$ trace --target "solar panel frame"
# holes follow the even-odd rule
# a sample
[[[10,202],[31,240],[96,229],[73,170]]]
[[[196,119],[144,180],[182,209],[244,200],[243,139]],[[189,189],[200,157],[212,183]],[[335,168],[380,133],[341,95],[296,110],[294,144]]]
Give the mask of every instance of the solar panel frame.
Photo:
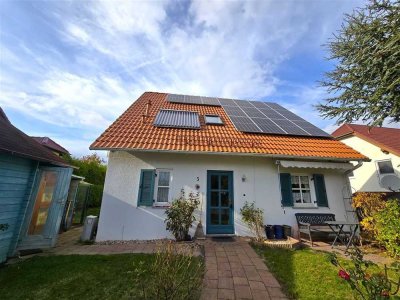
[[[194,129],[201,129],[199,114],[200,113],[188,111],[178,110],[161,109],[158,112],[153,123],[154,126],[159,127],[175,128]]]

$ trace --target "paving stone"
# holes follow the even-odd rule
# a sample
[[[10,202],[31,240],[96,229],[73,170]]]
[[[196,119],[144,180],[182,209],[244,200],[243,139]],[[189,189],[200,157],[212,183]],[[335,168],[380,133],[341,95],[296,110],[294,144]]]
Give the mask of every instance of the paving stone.
[[[204,282],[204,286],[207,288],[218,288],[218,279],[205,279]]]
[[[218,271],[216,270],[207,270],[205,274],[205,279],[218,279]]]
[[[218,288],[221,289],[233,289],[234,286],[232,277],[220,277],[218,280]]]
[[[249,280],[249,284],[251,289],[254,290],[266,290],[266,288],[264,284],[262,283],[264,282],[257,281],[253,281]]]
[[[235,295],[237,299],[253,299],[252,293],[250,287],[246,286],[235,286]]]
[[[217,265],[219,270],[230,270],[231,268],[231,264],[230,266],[229,262],[225,262],[223,263],[218,263]]]
[[[252,293],[253,299],[256,300],[269,300],[271,299],[268,292],[265,290],[266,291],[258,290],[253,290]]]
[[[232,273],[231,270],[220,270],[216,271],[218,272],[218,277],[230,277],[230,278],[232,277]]]
[[[234,276],[233,278],[234,286],[241,285],[249,285],[249,283],[246,277],[236,277]]]
[[[218,289],[218,299],[226,299],[228,300],[235,299],[235,294],[233,289]],[[211,298],[207,300],[215,299],[217,298]]]
[[[241,267],[242,268],[237,268],[233,269],[233,267],[231,270],[232,276],[241,277],[246,277],[246,274],[243,268]]]

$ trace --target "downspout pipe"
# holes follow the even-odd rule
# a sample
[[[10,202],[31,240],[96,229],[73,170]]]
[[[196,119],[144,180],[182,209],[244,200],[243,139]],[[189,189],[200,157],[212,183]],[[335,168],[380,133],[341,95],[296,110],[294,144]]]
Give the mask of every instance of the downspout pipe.
[[[359,160],[356,165],[352,168],[348,170],[345,171],[344,174],[347,175],[354,171],[355,170],[359,168],[363,165],[363,161],[361,160]]]
[[[359,168],[363,165],[363,161],[361,160],[359,160],[356,165],[352,168],[348,170],[345,171],[344,174],[346,177],[347,184],[349,188],[349,192],[350,192],[349,196],[352,197],[352,193],[350,180],[348,176],[350,173]],[[347,222],[348,220],[349,222],[349,217],[347,211],[345,217]],[[343,197],[343,203],[346,209],[346,205],[344,195]],[[357,216],[354,210],[354,214],[353,216],[357,221]],[[350,202],[352,201],[350,197]],[[342,192],[343,194],[343,191]],[[351,206],[351,203],[350,204]]]

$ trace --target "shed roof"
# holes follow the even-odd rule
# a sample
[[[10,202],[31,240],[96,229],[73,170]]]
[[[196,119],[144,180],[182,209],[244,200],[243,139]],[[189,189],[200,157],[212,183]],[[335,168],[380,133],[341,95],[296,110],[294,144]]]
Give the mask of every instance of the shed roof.
[[[41,145],[33,139],[11,124],[0,106],[0,152],[10,153],[10,154],[24,157],[61,166],[71,166],[61,158],[45,147]]]
[[[32,137],[33,139],[49,149],[62,154],[69,154],[69,151],[60,145],[50,138],[48,137]]]
[[[212,153],[239,154],[243,155],[247,154],[280,157],[291,157],[320,160],[340,160],[344,161],[355,160],[368,160],[368,158],[341,142],[328,137],[295,136],[251,133],[242,132],[237,130],[222,107],[215,106],[173,103],[166,100],[167,93],[145,92],[91,145],[89,149],[106,150],[127,150],[150,151],[183,152]],[[182,110],[194,112],[198,112],[200,116],[200,129],[167,128],[157,127],[153,125],[156,115],[161,109]],[[224,125],[207,125],[204,121],[205,114],[219,115],[223,121]]]

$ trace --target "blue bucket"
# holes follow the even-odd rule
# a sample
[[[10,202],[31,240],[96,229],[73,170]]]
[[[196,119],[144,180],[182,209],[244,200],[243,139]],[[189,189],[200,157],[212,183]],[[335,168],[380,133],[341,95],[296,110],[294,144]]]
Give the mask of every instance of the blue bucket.
[[[284,234],[283,227],[282,225],[275,225],[273,226],[274,230],[275,238],[278,239],[282,239],[284,238]]]

